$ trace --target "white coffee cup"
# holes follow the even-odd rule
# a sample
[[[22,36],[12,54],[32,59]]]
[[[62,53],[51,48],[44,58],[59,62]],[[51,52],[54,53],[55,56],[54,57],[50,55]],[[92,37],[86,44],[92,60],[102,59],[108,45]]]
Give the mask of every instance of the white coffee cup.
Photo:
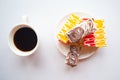
[[[22,56],[26,56],[30,55],[34,53],[38,47],[39,43],[39,39],[36,31],[35,30],[34,28],[33,30],[33,26],[32,25],[24,24],[19,24],[17,25],[10,31],[9,36],[9,45],[12,51],[17,55]],[[29,28],[33,31],[35,32],[33,33],[35,33],[37,37],[37,41],[35,46],[33,46],[35,47],[30,50],[26,51],[21,50],[15,45],[14,38],[16,32],[22,28]]]

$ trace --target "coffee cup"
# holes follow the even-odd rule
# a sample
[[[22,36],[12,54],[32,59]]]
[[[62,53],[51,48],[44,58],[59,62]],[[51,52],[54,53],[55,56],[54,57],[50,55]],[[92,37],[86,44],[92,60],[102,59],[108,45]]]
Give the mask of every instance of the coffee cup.
[[[9,45],[12,51],[17,55],[22,56],[26,56],[30,55],[34,53],[38,47],[39,41],[37,33],[33,27],[33,26],[26,24],[19,24],[17,25],[13,28],[12,29],[10,32],[9,37]]]

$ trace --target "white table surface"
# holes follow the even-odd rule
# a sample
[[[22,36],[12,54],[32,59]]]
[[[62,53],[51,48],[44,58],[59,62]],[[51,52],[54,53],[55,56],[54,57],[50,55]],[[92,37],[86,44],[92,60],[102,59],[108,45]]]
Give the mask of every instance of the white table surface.
[[[120,80],[120,35],[120,5],[119,7],[120,1],[118,0],[57,0],[5,0],[0,0],[0,80]],[[54,40],[55,39],[54,35],[57,24],[61,18],[68,14],[72,12],[84,12],[88,13],[93,17],[103,19],[105,20],[106,30],[107,43],[107,47],[98,49],[95,55],[88,59],[84,60],[79,63],[77,67],[71,68],[67,66],[64,62],[65,58],[57,49]],[[9,32],[14,26],[15,25],[23,22],[21,18],[23,15],[27,15],[29,18],[29,23],[34,25],[36,26],[34,26],[39,33],[40,41],[39,46],[37,50],[33,55],[26,57],[20,57],[14,54],[11,50],[8,45],[8,38]]]

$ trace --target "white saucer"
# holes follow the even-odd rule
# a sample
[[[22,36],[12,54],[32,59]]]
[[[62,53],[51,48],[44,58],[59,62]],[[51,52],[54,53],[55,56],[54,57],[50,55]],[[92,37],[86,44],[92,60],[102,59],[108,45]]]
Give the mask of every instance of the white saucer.
[[[80,59],[85,59],[90,57],[94,54],[97,49],[96,47],[82,47],[81,53],[79,59],[82,60]],[[63,55],[67,56],[68,51],[69,53],[69,47],[71,46],[63,44],[62,43],[58,41],[57,37],[55,36],[56,38],[55,39],[56,45],[58,49]],[[68,18],[72,13],[71,13],[67,15],[61,19],[57,26],[56,33],[56,34],[57,36],[57,34],[65,23]],[[81,18],[92,18],[90,15],[82,12],[77,12],[73,13],[75,14]]]

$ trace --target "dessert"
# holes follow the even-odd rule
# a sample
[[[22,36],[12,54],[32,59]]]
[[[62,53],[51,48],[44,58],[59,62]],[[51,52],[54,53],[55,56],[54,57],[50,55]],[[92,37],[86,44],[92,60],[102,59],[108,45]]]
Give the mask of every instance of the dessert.
[[[73,67],[77,65],[79,61],[80,52],[81,48],[78,44],[71,44],[70,47],[70,51],[66,57],[66,59],[65,63]]]
[[[90,17],[86,17],[86,16],[81,17],[75,13],[70,14],[67,18],[66,22],[64,22],[64,23],[61,27],[61,28],[57,34],[57,38],[60,43],[66,45],[64,46],[69,46],[68,52],[66,52],[66,62],[65,60],[66,64],[67,64],[73,67],[77,65],[79,61],[79,59],[81,52],[81,48],[85,46],[92,47],[102,47],[106,46],[106,41],[104,27],[104,20],[99,19],[98,21],[98,19],[94,19]]]

